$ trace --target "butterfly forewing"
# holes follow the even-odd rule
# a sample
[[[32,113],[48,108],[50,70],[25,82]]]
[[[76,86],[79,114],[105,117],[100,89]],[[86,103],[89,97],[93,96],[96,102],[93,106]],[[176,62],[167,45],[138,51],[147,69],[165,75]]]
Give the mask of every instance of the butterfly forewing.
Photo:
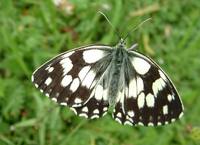
[[[122,68],[124,72],[123,81],[125,85],[123,85],[124,90],[122,95],[120,96],[125,98],[117,101],[114,112],[113,111],[113,116],[115,120],[122,124],[137,125],[137,124],[147,126],[154,126],[167,124],[172,122],[179,118],[183,115],[183,108],[182,103],[176,90],[171,81],[159,66],[154,62],[150,59],[139,53],[134,51],[129,52],[129,57],[130,61],[126,63],[127,65],[126,67]]]
[[[103,85],[103,77],[110,62],[111,57],[110,54],[110,46],[102,46],[100,45],[96,46],[89,46],[73,50],[62,54],[50,60],[50,61],[43,65],[33,73],[32,80],[36,87],[40,89],[40,91],[53,100],[63,105],[66,105],[71,107],[73,111],[81,116],[92,118],[97,118],[97,116],[102,116],[107,110],[104,108],[108,108],[107,97],[105,92],[103,100],[103,95],[99,96],[98,93],[100,92],[104,92],[105,88]],[[102,88],[97,87],[102,85]]]

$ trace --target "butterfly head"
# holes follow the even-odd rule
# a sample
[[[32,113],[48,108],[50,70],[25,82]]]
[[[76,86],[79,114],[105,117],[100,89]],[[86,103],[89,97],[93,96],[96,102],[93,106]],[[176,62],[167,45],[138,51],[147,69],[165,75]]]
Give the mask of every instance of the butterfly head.
[[[124,39],[121,38],[118,44],[117,43],[117,48],[125,48],[126,42],[125,43]]]

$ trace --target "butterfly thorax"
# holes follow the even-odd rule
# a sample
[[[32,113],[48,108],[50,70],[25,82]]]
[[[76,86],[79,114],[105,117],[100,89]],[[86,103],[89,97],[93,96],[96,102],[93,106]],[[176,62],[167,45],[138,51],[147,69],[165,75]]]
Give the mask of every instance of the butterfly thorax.
[[[122,82],[120,82],[121,73],[123,62],[127,56],[127,50],[125,50],[123,45],[120,42],[114,49],[114,50],[112,54],[112,59],[110,64],[109,75],[108,93],[109,103],[110,106],[114,106],[116,103],[117,98],[120,88]]]

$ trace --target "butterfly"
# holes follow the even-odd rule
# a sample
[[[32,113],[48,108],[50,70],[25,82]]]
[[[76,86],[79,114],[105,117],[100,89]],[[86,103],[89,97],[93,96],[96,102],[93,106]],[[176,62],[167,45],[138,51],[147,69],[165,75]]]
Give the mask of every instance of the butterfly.
[[[162,69],[151,59],[135,50],[136,45],[134,45],[130,48],[127,49],[124,41],[122,38],[117,45],[113,47],[105,45],[93,45],[82,47],[65,52],[55,57],[44,64],[35,71],[32,76],[32,81],[37,88],[48,97],[59,104],[70,107],[78,116],[82,116],[90,119],[99,118],[103,116],[107,113],[109,108],[113,108],[112,115],[115,120],[121,124],[151,126],[157,126],[171,123],[183,116],[183,105],[175,87],[172,82]]]

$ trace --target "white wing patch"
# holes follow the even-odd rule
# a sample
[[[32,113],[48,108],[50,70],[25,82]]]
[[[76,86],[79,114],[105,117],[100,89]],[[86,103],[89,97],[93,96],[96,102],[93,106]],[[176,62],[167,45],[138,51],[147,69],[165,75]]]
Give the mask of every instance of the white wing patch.
[[[95,114],[99,114],[99,111],[100,110],[96,109],[92,112]]]
[[[130,80],[129,87],[130,88],[132,89],[129,89],[129,94],[130,95],[126,96],[131,98],[132,97],[136,98],[137,96],[137,89],[136,80],[133,78],[134,79]]]
[[[73,92],[75,92],[78,88],[80,84],[79,78],[75,78],[71,84],[70,86],[70,90]]]
[[[173,98],[171,94],[168,94],[167,98],[169,102],[171,102]]]
[[[86,113],[88,113],[88,107],[86,106],[82,108],[82,111]]]
[[[92,84],[93,81],[96,75],[96,73],[92,70],[90,70],[87,74],[82,82],[82,86],[85,86],[89,89]]]
[[[127,113],[130,117],[134,117],[134,115],[135,115],[133,111],[128,111],[128,113]]]
[[[167,81],[167,78],[165,74],[160,70],[158,70],[161,78],[165,81]]]
[[[148,95],[147,93],[146,99],[146,103],[148,107],[154,107],[155,103],[155,98],[154,97],[150,92]]]
[[[139,77],[137,77],[137,83],[136,81],[137,87],[136,86],[137,91],[137,95],[144,90],[144,85],[143,80]]]
[[[102,50],[94,49],[90,49],[92,50],[87,50],[83,52],[83,58],[86,63],[95,63],[96,62],[105,56],[103,51]]]
[[[153,81],[153,85],[152,88],[155,96],[157,96],[157,93],[164,88],[166,84],[163,80],[164,79],[161,78],[157,79],[154,83]]]
[[[72,80],[72,76],[70,75],[65,75],[61,82],[61,86],[65,87],[69,85],[70,84]]]
[[[104,95],[103,91],[103,87],[99,84],[99,86],[98,84],[95,90],[95,97],[97,100],[101,100],[103,97],[103,93]]]
[[[90,70],[91,66],[84,66],[80,71],[78,75],[81,81],[83,81],[83,80],[88,72]]]
[[[140,94],[139,95],[137,99],[138,108],[143,108],[145,104],[145,96],[143,92]]]
[[[142,59],[138,57],[134,57],[132,61],[132,63],[137,73],[142,75],[146,74],[149,70],[151,66],[148,62],[143,59]]]
[[[72,61],[68,58],[64,58],[64,59],[60,61],[60,63],[63,69],[63,75],[66,75],[73,67]]]
[[[73,101],[77,104],[78,104],[82,102],[83,101],[79,98],[77,98]]]
[[[163,107],[163,114],[168,114],[168,106],[166,105],[164,106]]]
[[[45,83],[47,86],[52,82],[52,78],[50,77],[48,77],[45,82]]]
[[[50,73],[54,70],[54,67],[49,67],[48,70],[49,74]]]

